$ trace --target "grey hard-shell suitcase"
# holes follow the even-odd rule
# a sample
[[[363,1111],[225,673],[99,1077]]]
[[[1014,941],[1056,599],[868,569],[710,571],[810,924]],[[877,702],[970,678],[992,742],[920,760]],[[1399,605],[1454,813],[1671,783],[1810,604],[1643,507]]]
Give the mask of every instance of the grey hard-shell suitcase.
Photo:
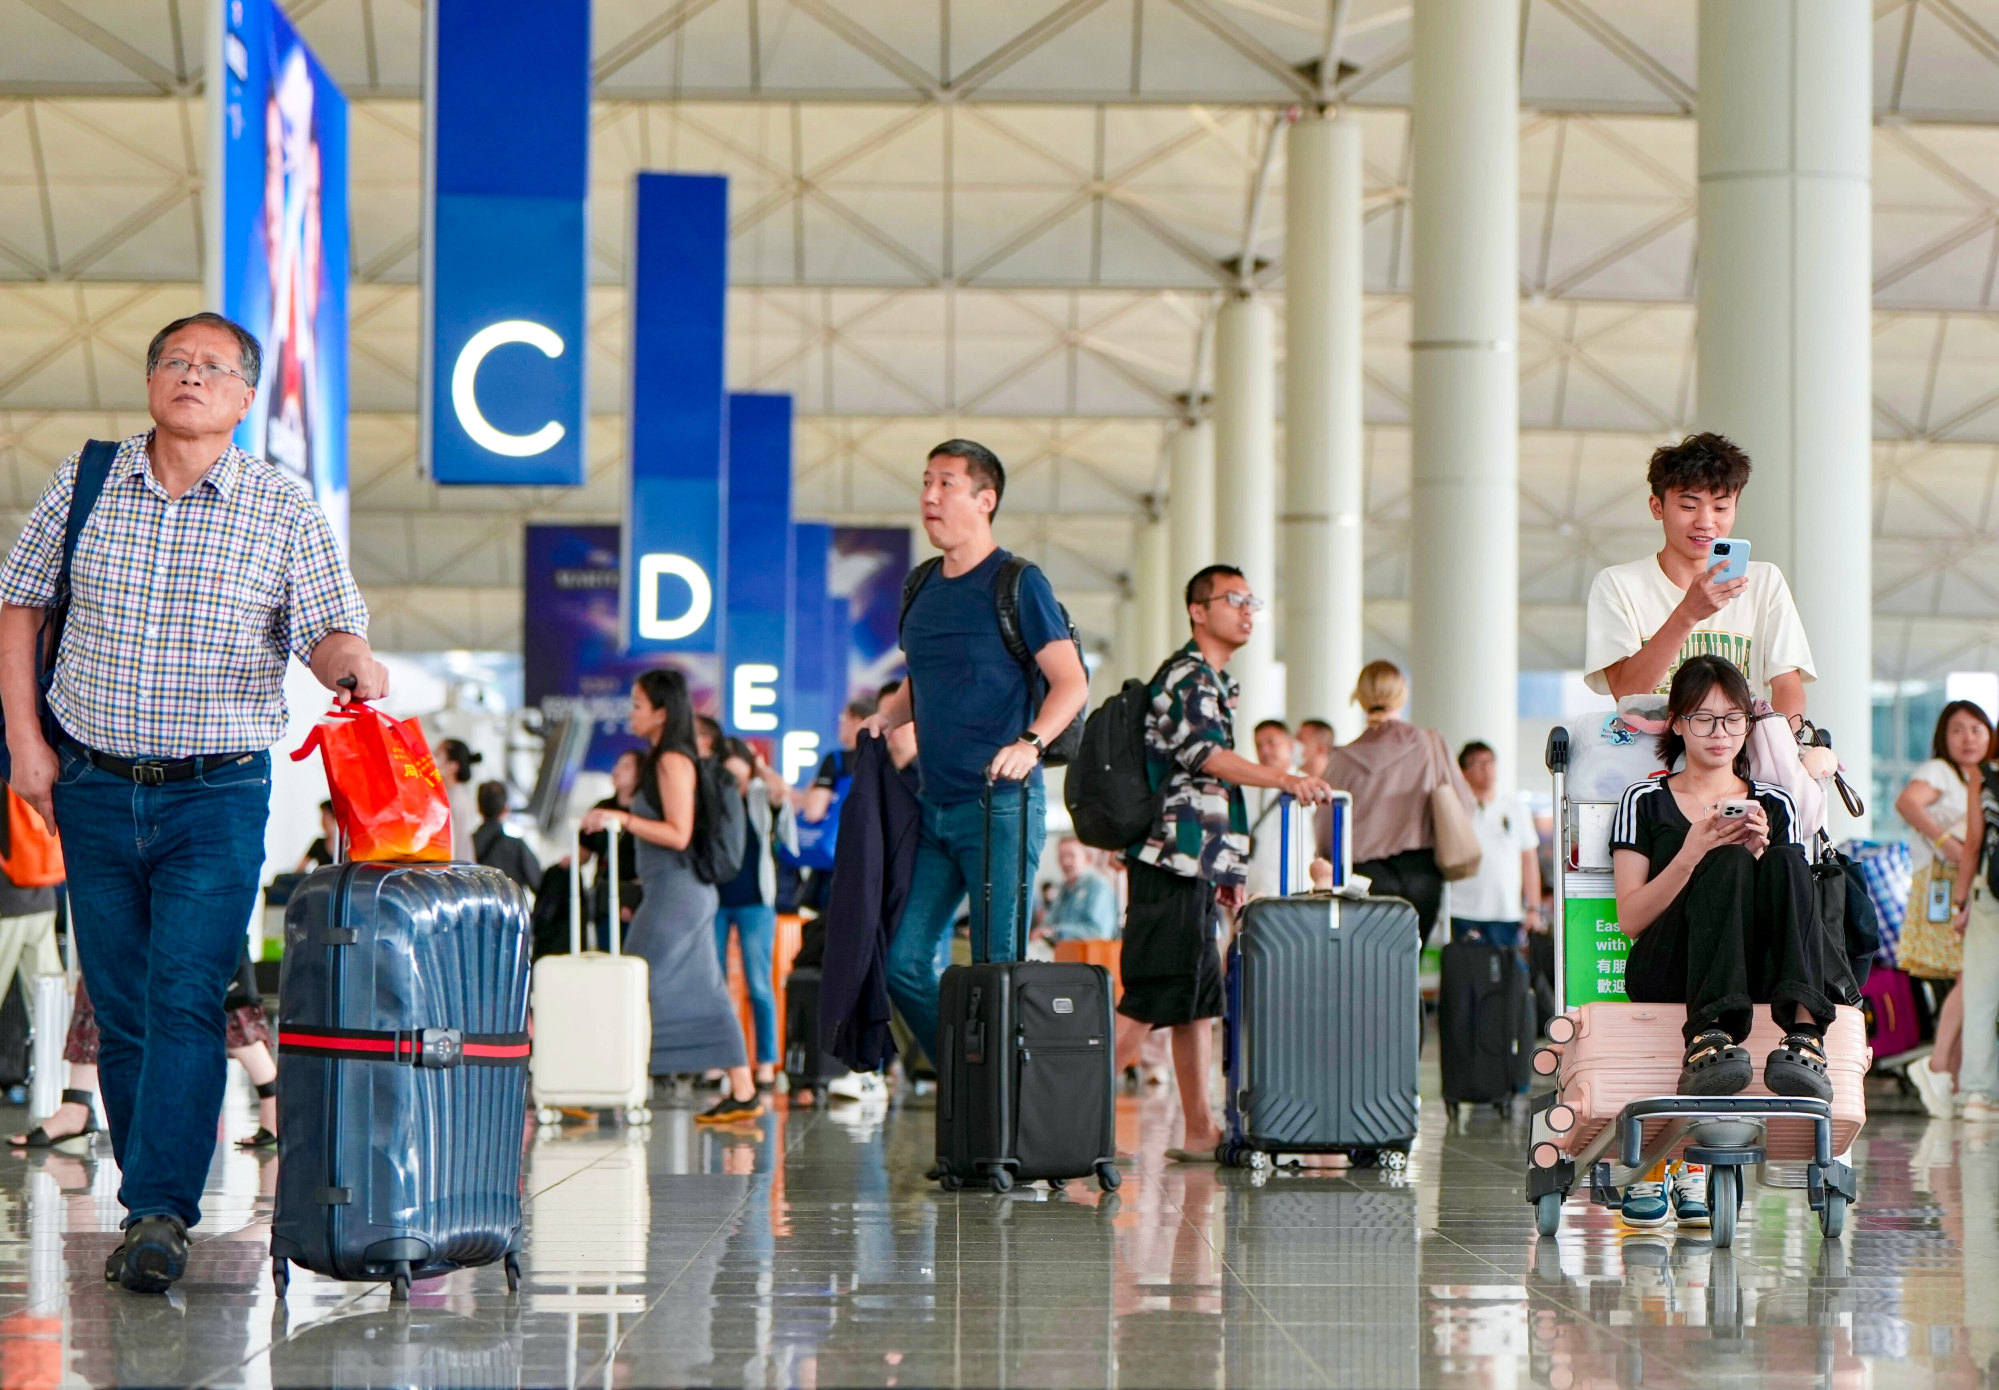
[[[291,1261],[340,1280],[390,1280],[393,1298],[404,1299],[412,1279],[505,1259],[509,1288],[517,1286],[522,1225],[521,1170],[528,1072],[529,912],[521,887],[499,870],[471,864],[341,863],[309,874],[287,906],[280,1003],[279,1174],[271,1249],[274,1281],[282,1297]]]
[[[1420,1019],[1418,914],[1412,904],[1397,898],[1348,898],[1330,892],[1254,899],[1244,908],[1229,952],[1224,1039],[1227,1134],[1218,1157],[1232,1166],[1261,1166],[1269,1154],[1345,1152],[1356,1166],[1402,1167],[1417,1132]]]
[[[1025,838],[1016,877],[1020,892],[1013,960],[948,967],[940,981],[935,1177],[946,1190],[983,1184],[1003,1193],[1017,1182],[1047,1179],[1058,1183],[1095,1174],[1101,1191],[1114,1191],[1122,1178],[1115,1164],[1114,1000],[1108,971],[1095,964],[1023,961],[1027,919]],[[992,898],[990,785],[985,800],[983,911],[990,917]],[[1026,824],[1026,786],[1022,785],[1022,825]],[[985,933],[975,923],[974,948]]]

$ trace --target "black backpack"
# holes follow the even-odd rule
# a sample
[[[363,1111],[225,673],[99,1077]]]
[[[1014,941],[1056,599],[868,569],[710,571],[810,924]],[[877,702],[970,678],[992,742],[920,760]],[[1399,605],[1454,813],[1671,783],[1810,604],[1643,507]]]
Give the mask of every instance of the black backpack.
[[[1082,727],[1079,750],[1065,777],[1064,796],[1076,837],[1088,846],[1123,851],[1147,837],[1160,812],[1161,792],[1152,787],[1147,768],[1145,732],[1151,704],[1151,683],[1131,679],[1092,713]]]
[[[696,758],[696,798],[694,827],[687,853],[695,876],[702,882],[718,886],[733,881],[741,869],[747,848],[747,810],[735,777],[718,758]]]
[[[1047,682],[1019,629],[1019,597],[1023,573],[1035,567],[1021,556],[1009,555],[1002,563],[993,587],[995,611],[1004,646],[1023,671],[1028,689],[1028,724],[1046,694]],[[1075,762],[1084,736],[1084,718],[1081,713],[1043,750],[1043,765],[1056,768]],[[931,557],[912,570],[903,582],[898,629],[899,635],[915,597],[942,564],[941,557]],[[1058,602],[1058,611],[1087,676],[1088,667],[1080,636],[1066,609]]]

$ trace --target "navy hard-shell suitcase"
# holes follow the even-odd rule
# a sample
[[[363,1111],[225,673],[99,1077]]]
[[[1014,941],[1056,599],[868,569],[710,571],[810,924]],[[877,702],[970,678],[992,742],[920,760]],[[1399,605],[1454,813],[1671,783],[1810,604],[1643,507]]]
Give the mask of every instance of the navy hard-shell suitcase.
[[[510,1289],[516,1286],[522,1221],[521,1164],[527,1088],[530,928],[528,904],[519,886],[499,870],[463,863],[410,865],[345,862],[308,875],[288,905],[280,997],[279,1176],[272,1240],[273,1276],[282,1297],[291,1261],[339,1280],[387,1279],[400,1300],[413,1279],[505,1259]]]
[[[1114,1002],[1109,972],[1100,965],[1018,960],[950,966],[940,981],[935,1176],[947,1190],[978,1184],[1005,1192],[1017,1181],[1048,1179],[1058,1182],[1095,1175],[1102,1191],[1114,1191],[1122,1178],[1115,1164]],[[1027,916],[1025,839],[1016,878],[1020,888],[1015,956],[1023,956]],[[984,911],[991,914],[991,787],[985,800]],[[1022,787],[1022,825],[1026,824],[1026,788]]]

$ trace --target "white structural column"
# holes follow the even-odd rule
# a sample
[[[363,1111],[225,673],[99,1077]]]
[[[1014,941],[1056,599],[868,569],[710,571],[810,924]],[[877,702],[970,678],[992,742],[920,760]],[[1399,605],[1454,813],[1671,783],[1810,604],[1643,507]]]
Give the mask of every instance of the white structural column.
[[[1518,629],[1517,450],[1518,0],[1417,0],[1414,9],[1413,322],[1411,680],[1415,721],[1439,729],[1452,746],[1476,737],[1495,747],[1503,779],[1516,778]]]
[[[1286,501],[1283,538],[1286,707],[1294,719],[1321,718],[1333,723],[1343,741],[1358,734],[1362,716],[1348,699],[1361,664],[1363,622],[1362,139],[1357,122],[1307,116],[1292,125],[1288,136],[1286,236]]]
[[[1867,0],[1702,0],[1699,13],[1698,424],[1734,438],[1750,455],[1754,469],[1732,533],[1751,542],[1754,559],[1776,563],[1789,580],[1809,639],[1818,679],[1807,688],[1810,718],[1830,731],[1855,787],[1871,785],[1871,132],[1872,12]]]
[[[1120,688],[1124,680],[1141,675],[1139,668],[1142,659],[1139,612],[1140,602],[1136,595],[1135,578],[1131,593],[1120,596],[1115,607],[1111,658],[1105,662],[1093,684],[1090,698],[1092,708]]]
[[[1140,524],[1134,535],[1133,600],[1135,609],[1133,626],[1136,645],[1131,665],[1134,675],[1148,676],[1168,652],[1169,630],[1166,623],[1166,609],[1159,595],[1166,584],[1166,526],[1161,520],[1149,517]]]
[[[1275,597],[1276,527],[1273,322],[1269,306],[1255,296],[1232,299],[1217,311],[1214,408],[1216,523],[1214,560],[1241,568],[1254,593],[1270,605]],[[1234,658],[1229,669],[1241,687],[1235,724],[1239,749],[1250,747],[1253,724],[1266,717],[1282,717],[1284,693],[1275,681],[1275,632],[1268,610],[1260,616],[1256,635]]]
[[[1169,537],[1167,571],[1169,592],[1162,596],[1171,617],[1168,630],[1177,635],[1186,625],[1183,602],[1185,582],[1199,569],[1215,561],[1216,509],[1214,430],[1209,420],[1190,421],[1170,437],[1169,448],[1170,494],[1168,508]]]

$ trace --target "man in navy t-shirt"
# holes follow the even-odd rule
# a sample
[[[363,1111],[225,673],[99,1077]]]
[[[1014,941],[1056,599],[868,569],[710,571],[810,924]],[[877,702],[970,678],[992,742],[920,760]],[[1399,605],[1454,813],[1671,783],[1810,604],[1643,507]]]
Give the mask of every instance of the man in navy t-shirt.
[[[1031,566],[1019,577],[1019,630],[1047,688],[1038,693],[1002,638],[995,606],[994,582],[1008,554],[995,545],[991,524],[1005,489],[1004,467],[992,452],[974,441],[952,440],[935,447],[926,462],[921,497],[923,529],[944,558],[910,603],[901,637],[911,678],[886,699],[866,727],[880,734],[914,720],[920,745],[922,829],[907,907],[890,949],[888,990],[915,1035],[936,1058],[939,945],[970,890],[974,933],[985,930],[985,959],[1012,960],[1020,889],[1015,877],[1024,832],[1030,880],[1037,868],[1045,835],[1045,805],[1040,764],[1044,746],[1066,729],[1086,704],[1088,678],[1046,577]],[[982,799],[992,778],[992,922],[983,923],[984,825]],[[1019,785],[1029,783],[1024,825]]]

